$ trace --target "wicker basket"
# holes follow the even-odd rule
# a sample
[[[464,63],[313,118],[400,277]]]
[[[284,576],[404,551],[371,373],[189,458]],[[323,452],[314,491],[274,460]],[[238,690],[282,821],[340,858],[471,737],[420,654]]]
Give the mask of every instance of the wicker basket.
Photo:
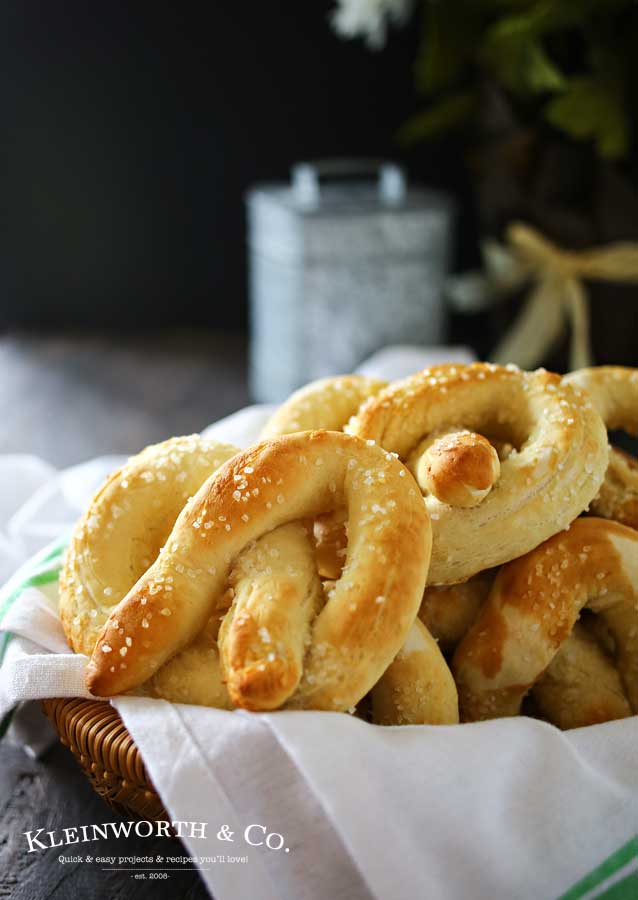
[[[106,702],[70,698],[42,700],[44,710],[60,737],[61,742],[72,751],[96,792],[112,808],[121,814],[132,815],[148,820],[164,820],[168,818],[162,803],[147,774],[141,755],[116,710]]]

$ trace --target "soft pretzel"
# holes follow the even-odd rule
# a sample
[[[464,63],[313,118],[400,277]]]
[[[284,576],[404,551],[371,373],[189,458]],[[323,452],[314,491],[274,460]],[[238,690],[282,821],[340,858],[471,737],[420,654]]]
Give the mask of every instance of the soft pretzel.
[[[597,496],[590,505],[590,509],[593,514],[620,522],[634,528],[638,528],[638,460],[619,448],[612,446],[610,450],[609,463],[603,483]]]
[[[349,543],[344,569],[331,598],[312,622],[299,686],[286,704],[291,707],[349,710],[374,685],[402,647],[418,610],[427,573],[431,542],[429,521],[418,488],[408,472],[391,454],[341,432],[309,432],[266,440],[235,456],[201,487],[179,516],[162,553],[110,615],[96,645],[86,676],[90,691],[104,697],[144,684],[162,665],[196,638],[213,612],[223,606],[228,577],[235,560],[249,545],[277,527],[345,506],[348,510]],[[236,666],[232,645],[251,645],[244,658],[257,666],[257,679],[264,687],[268,670],[277,668],[277,686],[290,683],[281,671],[285,661],[278,659],[277,602],[265,599],[263,607],[251,607],[242,591],[229,622],[220,635],[221,655],[233,702],[249,705],[256,694],[243,662]],[[266,627],[275,649],[271,649],[258,629]],[[261,702],[268,702],[267,692],[258,689]],[[288,659],[292,672],[297,661]]]
[[[360,375],[344,375],[326,378],[312,382],[293,393],[277,410],[263,429],[261,437],[268,438],[295,432],[320,429],[341,431],[363,402],[383,389],[387,383],[380,380]]]
[[[543,718],[562,729],[574,728],[629,716],[631,712],[618,671],[609,654],[605,652],[592,632],[593,628],[576,623],[571,633],[562,643],[549,666],[533,687],[531,692],[535,710]],[[496,572],[490,571],[478,575],[463,584],[427,588],[418,616],[445,652],[453,651],[475,622],[492,586]]]
[[[453,650],[462,639],[476,619],[488,595],[495,576],[493,572],[480,573],[463,583],[450,585],[426,587],[418,616],[427,629],[445,652]]]
[[[425,724],[457,724],[459,720],[457,690],[449,667],[436,641],[418,618],[413,624],[402,648],[366,698],[366,718],[378,725]],[[333,580],[324,580],[322,588],[329,599],[337,583]]]
[[[586,607],[599,615],[608,627],[614,641],[616,662],[630,705],[634,712],[638,710],[638,532],[612,521],[587,516],[578,519],[564,532],[556,535],[531,552],[501,568],[479,617],[457,649],[452,663],[459,694],[461,720],[468,721],[518,714],[524,696],[547,668],[571,631],[582,609]]]
[[[536,709],[542,717],[562,729],[578,728],[627,717],[632,713],[619,673],[611,658],[601,647],[589,630],[577,621],[569,637],[564,641],[541,678],[534,686],[532,694]]]
[[[500,441],[509,441],[515,448],[500,465],[500,478],[478,506],[467,508],[449,506],[430,494],[424,499],[432,520],[434,544],[428,583],[445,584],[466,580],[474,574],[520,556],[565,527],[588,506],[601,485],[608,460],[607,436],[602,420],[585,395],[543,369],[531,373],[489,364],[475,364],[468,366],[440,365],[389,386],[364,404],[347,430],[365,439],[373,440],[405,461],[426,437],[444,432],[470,430]]]
[[[586,390],[609,429],[623,430],[634,435],[638,434],[638,369],[613,366],[602,366],[579,370],[567,375],[563,380]],[[634,528],[638,528],[638,461],[626,453],[616,448],[611,448],[609,465],[598,495],[591,503],[590,509],[596,515],[615,520]]]
[[[420,620],[416,619],[401,650],[372,690],[372,719],[378,725],[430,724],[456,724],[459,720],[457,689],[451,672],[437,642]]]
[[[233,708],[225,683],[218,650],[217,638],[222,615],[218,612],[211,617],[200,634],[186,647],[169,660],[155,672],[153,676],[136,690],[137,693],[180,703],[227,709]]]
[[[171,439],[149,447],[129,459],[123,467],[111,475],[97,493],[74,529],[60,576],[59,601],[60,615],[67,639],[75,651],[91,655],[98,637],[110,612],[155,560],[184,505],[211,474],[238,451],[235,447],[204,439],[196,434]]]

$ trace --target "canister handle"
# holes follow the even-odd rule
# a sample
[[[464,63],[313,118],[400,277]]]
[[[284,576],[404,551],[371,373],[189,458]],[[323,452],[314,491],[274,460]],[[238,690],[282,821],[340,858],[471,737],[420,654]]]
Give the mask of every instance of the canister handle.
[[[314,209],[319,207],[321,198],[320,182],[332,178],[359,177],[367,175],[374,176],[378,182],[378,191],[380,203],[386,206],[397,206],[404,202],[406,191],[406,176],[403,168],[396,163],[377,159],[331,159],[329,160],[316,160],[299,163],[292,167],[291,176],[293,195],[299,206],[305,209]]]

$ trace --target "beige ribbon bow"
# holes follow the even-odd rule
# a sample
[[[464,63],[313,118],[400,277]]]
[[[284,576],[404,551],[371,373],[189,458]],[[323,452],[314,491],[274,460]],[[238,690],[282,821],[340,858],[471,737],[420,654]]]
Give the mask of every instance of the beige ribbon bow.
[[[488,240],[482,245],[486,274],[480,290],[488,292],[494,301],[531,280],[534,284],[517,319],[491,355],[491,361],[501,363],[515,363],[524,368],[532,368],[541,363],[555,342],[570,328],[570,369],[577,369],[593,364],[589,330],[589,301],[583,281],[599,280],[638,283],[638,243],[619,243],[578,252],[564,250],[548,240],[534,228],[522,223],[512,223],[505,229],[506,246]],[[481,306],[476,279],[468,292],[469,285],[452,285],[452,298],[458,306],[475,309]]]

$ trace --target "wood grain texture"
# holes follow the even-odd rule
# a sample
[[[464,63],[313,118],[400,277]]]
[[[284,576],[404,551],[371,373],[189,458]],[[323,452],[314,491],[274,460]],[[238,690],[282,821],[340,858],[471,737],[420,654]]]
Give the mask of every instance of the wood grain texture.
[[[196,431],[247,403],[245,340],[239,335],[187,334],[153,337],[4,335],[0,340],[0,453],[34,453],[61,468],[105,453],[129,453],[168,436]],[[196,871],[173,872],[169,881],[135,881],[127,873],[103,872],[94,865],[60,865],[57,861],[61,851],[72,857],[74,846],[28,854],[23,832],[41,827],[49,829],[119,820],[95,794],[70,753],[59,744],[39,760],[32,760],[5,740],[0,743],[0,897],[16,900],[69,900],[81,897],[138,900],[172,898],[204,898],[208,895]],[[183,855],[185,851],[179,840],[132,838],[124,840],[101,840],[76,853],[98,855]]]
[[[97,864],[59,864],[58,857],[62,854],[68,857],[90,853],[94,856],[149,855],[180,856],[188,853],[177,838],[133,838],[125,840],[112,839],[30,853],[23,831],[41,828],[47,830],[108,821],[127,821],[106,807],[80,772],[71,753],[60,745],[56,745],[39,761],[32,760],[19,748],[4,741],[0,746],[0,897],[15,900],[66,900],[70,898],[106,898],[110,900],[145,900],[180,897],[200,900],[209,896],[196,871],[188,868],[173,872],[167,881],[137,881],[124,872],[105,871]]]
[[[173,337],[162,335],[153,338],[84,336],[41,336],[9,335],[0,338],[0,453],[35,453],[58,467],[70,465],[103,453],[130,453],[173,435],[192,433],[248,403],[245,372],[246,355],[244,338],[235,334],[181,333]]]

